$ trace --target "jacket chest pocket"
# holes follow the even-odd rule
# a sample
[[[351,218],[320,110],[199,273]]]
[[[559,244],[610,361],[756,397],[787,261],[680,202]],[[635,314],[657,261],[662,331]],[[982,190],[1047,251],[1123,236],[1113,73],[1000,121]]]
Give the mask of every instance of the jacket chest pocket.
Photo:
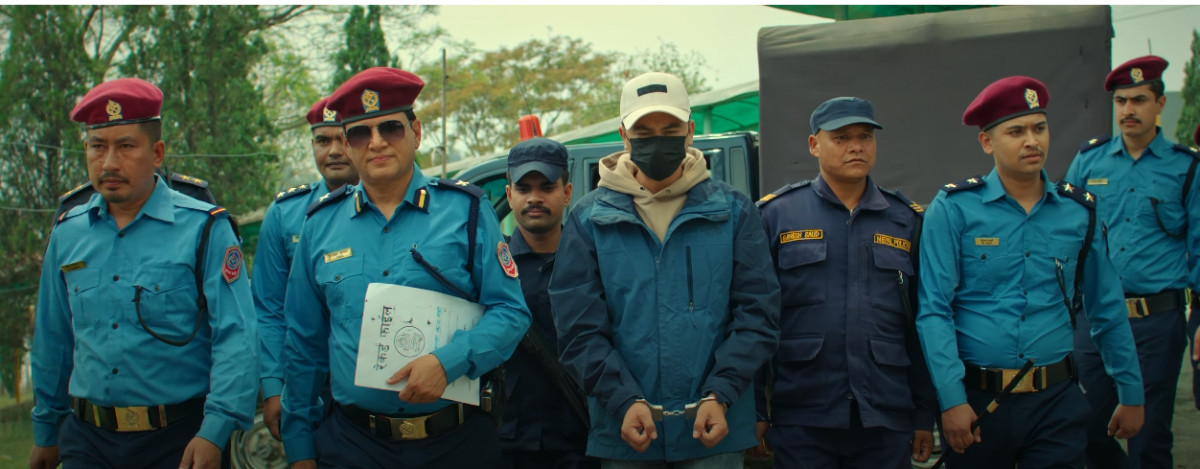
[[[347,307],[356,297],[360,300],[364,297],[366,289],[366,282],[363,272],[363,257],[358,255],[325,263],[318,264],[313,276],[324,294],[331,314],[344,322],[352,316],[356,318],[361,318],[361,311],[347,311]]]
[[[197,302],[198,296],[194,271],[191,266],[182,264],[151,264],[140,269],[131,294],[134,298],[135,313],[143,327],[171,340],[182,340],[187,338],[194,328],[199,314]]]
[[[827,253],[827,243],[823,239],[813,240],[797,241],[781,245],[778,251],[778,261],[779,279],[781,286],[782,301],[784,305],[798,306],[825,303],[827,294],[828,270],[826,263]]]
[[[710,244],[708,245],[690,245],[685,247],[685,267],[688,307],[693,310],[706,310],[714,307],[718,316],[723,317],[727,309],[728,294],[732,278],[732,268],[731,261],[733,257],[730,244]]]
[[[872,266],[868,270],[867,282],[871,303],[874,307],[894,312],[901,313],[905,312],[900,293],[900,288],[908,288],[914,274],[910,252],[895,247],[873,244],[869,248],[872,261]]]
[[[64,273],[63,275],[67,290],[68,302],[73,321],[78,325],[91,325],[100,321],[103,317],[99,294],[100,272],[87,268]]]

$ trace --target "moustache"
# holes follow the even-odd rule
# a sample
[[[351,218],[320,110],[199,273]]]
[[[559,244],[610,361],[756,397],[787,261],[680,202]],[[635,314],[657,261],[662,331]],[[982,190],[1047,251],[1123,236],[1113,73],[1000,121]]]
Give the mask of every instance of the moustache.
[[[111,172],[102,172],[99,178],[100,181],[110,180],[114,180],[125,183],[129,182],[127,178]]]
[[[549,208],[540,204],[528,206],[522,209],[521,212],[523,215],[527,213],[532,210],[540,210],[548,213],[552,213]]]

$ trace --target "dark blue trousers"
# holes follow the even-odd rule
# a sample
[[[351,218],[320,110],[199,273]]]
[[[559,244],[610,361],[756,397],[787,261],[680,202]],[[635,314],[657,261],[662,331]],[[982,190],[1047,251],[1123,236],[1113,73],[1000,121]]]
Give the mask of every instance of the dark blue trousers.
[[[962,454],[953,453],[943,435],[942,447],[946,455],[946,468],[982,468],[1011,469],[1017,466],[1021,469],[1066,468],[1082,469],[1084,465],[1084,452],[1086,444],[1086,425],[1091,410],[1074,380],[1066,380],[1039,392],[1031,393],[1013,394],[997,407],[995,411],[980,427],[982,442],[973,444]],[[997,394],[967,387],[968,402],[978,415]]]
[[[318,466],[322,468],[346,468],[367,469],[390,468],[417,469],[479,469],[503,467],[495,426],[486,413],[476,412],[456,428],[436,437],[419,440],[403,441],[382,440],[349,421],[336,405],[314,434]]]
[[[586,457],[583,449],[573,450],[546,450],[536,451],[502,450],[502,454],[506,464],[501,468],[516,469],[600,469],[600,463],[598,459]]]
[[[81,421],[74,415],[67,416],[60,428],[59,449],[63,469],[123,469],[127,468],[162,469],[177,469],[180,464],[185,448],[199,430],[203,416],[198,414],[161,429],[143,432],[119,432],[103,429]],[[222,467],[228,467],[226,456]]]
[[[835,429],[779,424],[768,428],[766,438],[774,453],[774,467],[778,469],[809,468],[818,469],[835,468],[877,469],[911,469],[911,459],[910,443],[913,432],[901,432],[879,427],[865,428]]]
[[[1195,303],[1199,300],[1193,298],[1192,302],[1193,308],[1187,323],[1187,336],[1189,340],[1193,340],[1197,329],[1200,325],[1200,313],[1196,312],[1200,309],[1200,304]],[[1191,360],[1193,381],[1192,385],[1194,402],[1195,409],[1200,410],[1200,374],[1197,370],[1200,365],[1200,361],[1195,360]],[[1189,358],[1192,352],[1199,344],[1192,343],[1189,352]]]
[[[1118,403],[1115,384],[1105,372],[1098,352],[1087,334],[1088,326],[1086,319],[1081,318],[1076,326],[1075,355],[1081,384],[1094,411],[1088,427],[1087,459],[1089,468],[1174,469],[1172,453],[1173,435],[1171,430],[1178,379],[1187,342],[1185,335],[1185,321],[1183,311],[1167,311],[1129,321],[1135,339],[1145,392],[1145,422],[1140,432],[1128,441],[1128,456],[1115,438],[1107,436],[1107,426]]]

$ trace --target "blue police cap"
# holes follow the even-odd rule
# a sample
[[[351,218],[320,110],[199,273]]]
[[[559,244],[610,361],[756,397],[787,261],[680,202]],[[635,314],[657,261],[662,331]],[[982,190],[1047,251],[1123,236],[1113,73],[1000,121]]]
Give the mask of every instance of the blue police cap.
[[[869,124],[881,130],[881,125],[874,120],[873,108],[870,102],[856,97],[839,97],[828,100],[815,109],[810,117],[810,127],[813,135],[817,134],[819,130],[832,131],[853,124]]]
[[[551,181],[557,181],[561,176],[563,170],[567,168],[567,150],[564,145],[556,141],[541,137],[536,137],[520,142],[510,150],[508,157],[508,169],[512,183],[519,181],[527,174],[534,171],[539,172]]]

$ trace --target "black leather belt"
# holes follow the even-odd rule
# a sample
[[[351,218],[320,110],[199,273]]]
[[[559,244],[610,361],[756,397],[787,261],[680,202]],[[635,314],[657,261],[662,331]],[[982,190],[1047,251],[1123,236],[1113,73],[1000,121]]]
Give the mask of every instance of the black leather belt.
[[[353,423],[381,439],[396,440],[416,440],[436,437],[461,425],[465,420],[479,411],[478,407],[460,404],[452,405],[426,415],[410,417],[398,417],[375,413],[353,406],[337,404],[337,409]]]
[[[199,397],[178,404],[149,406],[113,407],[106,407],[94,405],[86,399],[78,398],[71,398],[72,410],[80,420],[104,429],[122,432],[134,432],[154,430],[175,423],[186,418],[203,412],[205,402],[205,398]]]
[[[1054,364],[1032,368],[1013,389],[1011,393],[1029,393],[1043,390],[1073,377],[1071,362],[1069,356]],[[1015,376],[1019,369],[1009,369],[984,368],[965,363],[965,384],[969,387],[990,392],[1001,392],[1004,388]]]
[[[1140,296],[1133,294],[1127,294],[1125,299],[1128,312],[1128,317],[1132,319],[1139,318],[1143,318],[1152,314],[1167,311],[1182,311],[1186,301],[1184,298],[1184,291],[1177,289],[1170,289],[1153,295],[1145,296]]]

